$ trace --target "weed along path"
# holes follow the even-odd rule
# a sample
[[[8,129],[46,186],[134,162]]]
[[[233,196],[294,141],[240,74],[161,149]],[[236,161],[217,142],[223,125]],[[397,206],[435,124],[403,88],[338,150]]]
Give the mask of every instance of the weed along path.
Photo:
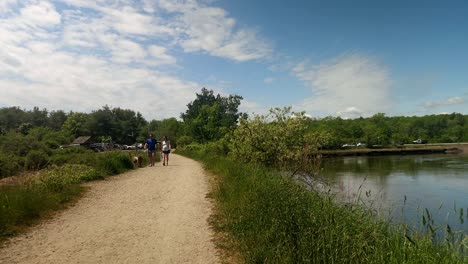
[[[0,263],[151,263],[218,263],[219,261],[212,238],[213,234],[208,224],[207,219],[211,213],[211,205],[206,196],[208,192],[208,180],[200,164],[184,157],[170,154],[170,166],[163,166],[160,162],[154,167],[147,167],[101,181],[88,183],[90,190],[73,206],[56,214],[52,219],[44,221],[27,232],[8,241],[0,248]]]

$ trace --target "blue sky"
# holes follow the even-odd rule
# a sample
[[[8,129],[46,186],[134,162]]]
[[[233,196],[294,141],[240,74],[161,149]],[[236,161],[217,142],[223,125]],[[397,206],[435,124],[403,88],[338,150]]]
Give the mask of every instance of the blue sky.
[[[240,110],[250,113],[264,113],[271,107],[293,106],[294,111],[304,111],[313,117],[340,116],[345,118],[366,117],[380,112],[390,115],[421,115],[458,112],[468,115],[468,5],[461,1],[356,1],[202,0],[94,0],[0,0],[0,107],[17,106],[27,109],[37,106],[51,110],[61,109],[88,112],[104,105],[127,108],[141,112],[148,119],[159,119],[179,116],[201,88],[205,87],[223,95],[236,94],[244,97]]]

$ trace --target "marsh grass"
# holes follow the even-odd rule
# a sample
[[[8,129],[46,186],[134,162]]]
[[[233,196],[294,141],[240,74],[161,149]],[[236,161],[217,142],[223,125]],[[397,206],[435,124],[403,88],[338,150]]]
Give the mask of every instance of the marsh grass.
[[[217,210],[212,222],[216,230],[226,235],[230,239],[224,239],[222,246],[239,253],[245,263],[467,263],[467,258],[462,255],[448,242],[438,244],[433,242],[430,236],[424,234],[419,235],[409,232],[405,226],[396,226],[380,220],[371,212],[358,205],[344,205],[336,202],[332,196],[310,191],[290,178],[264,167],[232,161],[225,158],[209,156],[202,152],[190,152],[178,150],[178,154],[183,154],[202,161],[208,169],[218,176],[218,185],[212,192],[217,204]]]
[[[52,211],[60,208],[80,195],[84,189],[80,185],[81,183],[104,178],[109,175],[115,175],[129,170],[135,168],[127,153],[117,152],[110,152],[105,154],[97,153],[90,153],[91,157],[81,157],[85,160],[92,161],[90,165],[67,163],[59,166],[55,165],[41,171],[38,175],[16,185],[10,186],[0,186],[0,239],[14,234],[31,224],[36,222],[40,217],[46,215]]]

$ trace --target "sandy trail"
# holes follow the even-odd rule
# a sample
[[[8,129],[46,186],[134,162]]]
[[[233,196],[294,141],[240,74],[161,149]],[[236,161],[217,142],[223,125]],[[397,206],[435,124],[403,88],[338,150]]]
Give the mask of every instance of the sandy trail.
[[[90,191],[72,207],[59,213],[51,219],[33,228],[28,232],[10,240],[0,249],[0,263],[201,263],[205,264],[219,262],[212,239],[213,234],[206,220],[211,213],[211,203],[205,198],[209,188],[207,178],[200,164],[194,161],[171,153],[169,166],[164,166],[160,163],[153,167],[147,167],[101,181],[89,183]]]

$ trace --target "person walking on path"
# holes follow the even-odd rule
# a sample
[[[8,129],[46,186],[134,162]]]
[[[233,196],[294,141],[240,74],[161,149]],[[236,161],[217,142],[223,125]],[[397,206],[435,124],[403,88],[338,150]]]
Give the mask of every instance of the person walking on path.
[[[150,160],[150,164],[149,166],[151,167],[155,165],[155,161],[156,145],[158,144],[157,140],[153,138],[153,134],[149,134],[149,138],[146,140],[144,148],[147,149],[148,153],[148,156]]]
[[[161,143],[162,147],[163,159],[163,166],[168,165],[169,155],[171,149],[171,145],[169,140],[168,140],[166,136],[164,136],[162,141]]]

